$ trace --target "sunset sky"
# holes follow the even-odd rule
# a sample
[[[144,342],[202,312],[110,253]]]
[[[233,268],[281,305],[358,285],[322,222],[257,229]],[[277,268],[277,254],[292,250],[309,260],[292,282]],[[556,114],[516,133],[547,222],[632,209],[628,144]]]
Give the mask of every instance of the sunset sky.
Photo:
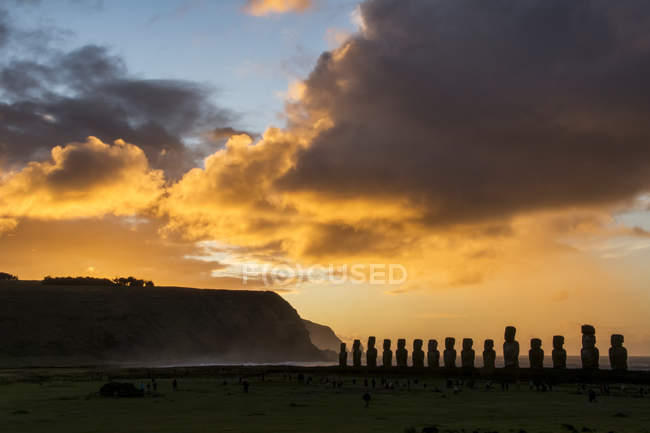
[[[205,0],[5,0],[0,7],[0,270],[29,280],[47,275],[132,276],[154,280],[156,284],[206,288],[277,290],[305,318],[331,326],[343,339],[473,337],[479,350],[485,337],[502,341],[504,325],[515,325],[523,348],[532,337],[541,337],[549,353],[553,334],[565,334],[570,355],[579,352],[580,324],[594,324],[602,354],[609,346],[609,334],[623,333],[630,355],[650,355],[650,5],[647,1],[475,0]],[[242,270],[268,265],[275,269],[360,265],[367,277],[371,265],[399,264],[407,271],[406,281],[393,285],[281,280],[270,287],[254,276],[244,284]]]

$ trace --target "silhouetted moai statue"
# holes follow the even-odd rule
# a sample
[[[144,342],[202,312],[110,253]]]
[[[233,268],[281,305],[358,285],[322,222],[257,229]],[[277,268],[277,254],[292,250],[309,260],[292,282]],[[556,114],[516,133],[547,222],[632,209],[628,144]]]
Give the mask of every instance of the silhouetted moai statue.
[[[529,357],[530,369],[543,369],[544,356],[544,352],[542,348],[542,340],[538,338],[532,338],[530,344]]]
[[[423,345],[423,341],[420,339],[416,339],[413,341],[412,362],[414,368],[424,368],[424,352],[422,349]]]
[[[507,326],[505,329],[505,341],[503,345],[504,359],[504,366],[507,368],[519,368],[519,358],[520,348],[519,344],[515,339],[516,332],[516,328],[512,326]]]
[[[467,369],[474,368],[475,358],[475,352],[472,347],[473,347],[473,340],[470,338],[464,338],[462,342],[463,348],[461,352],[461,363],[462,367]]]
[[[428,342],[428,351],[427,355],[428,363],[428,367],[439,368],[440,364],[440,353],[437,348],[438,344],[437,340],[431,338]]]
[[[367,367],[372,368],[376,368],[377,364],[377,358],[378,354],[375,346],[376,342],[376,337],[372,336],[368,338],[368,347],[366,353],[367,362],[366,363]]]
[[[443,353],[444,364],[445,368],[456,368],[456,358],[457,354],[454,348],[455,342],[455,338],[451,337],[447,337],[445,340],[445,349]]]
[[[496,353],[494,349],[494,340],[490,339],[486,339],[484,343],[483,360],[483,367],[487,369],[495,369]]]
[[[341,343],[340,345],[339,362],[339,366],[342,367],[346,367],[347,365],[347,357],[348,355],[346,349],[346,343]]]
[[[628,356],[626,348],[623,348],[624,336],[619,334],[613,334],[611,337],[611,347],[609,350],[609,356],[611,368],[613,370],[627,370],[627,360]]]
[[[581,351],[582,369],[599,369],[599,351],[596,347],[595,327],[589,325],[582,325],[582,347]]]
[[[408,353],[406,347],[406,339],[398,339],[396,354],[396,363],[398,367],[407,367]]]
[[[355,339],[353,343],[353,366],[356,367],[361,367],[361,361],[362,355],[361,344],[360,340],[356,339]]]
[[[552,353],[553,369],[565,369],[566,367],[567,356],[566,351],[563,347],[564,343],[564,337],[559,335],[553,336],[553,349]]]
[[[383,366],[387,368],[388,368],[392,367],[392,363],[393,353],[391,349],[391,340],[389,339],[385,339],[383,343]]]

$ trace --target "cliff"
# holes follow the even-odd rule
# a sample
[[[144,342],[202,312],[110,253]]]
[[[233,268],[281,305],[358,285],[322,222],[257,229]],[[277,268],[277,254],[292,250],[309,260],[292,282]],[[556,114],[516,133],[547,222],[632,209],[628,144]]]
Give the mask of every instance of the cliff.
[[[322,350],[329,350],[338,353],[340,350],[340,344],[343,342],[338,338],[330,327],[312,322],[303,318],[303,322],[310,336],[312,343],[318,348]]]
[[[309,361],[323,360],[328,356],[312,344],[304,324],[295,309],[275,292],[201,290],[173,287],[136,288],[120,287],[74,287],[42,285],[38,282],[0,282],[0,365],[72,365],[106,363],[140,363],[150,365],[193,363],[227,363]]]

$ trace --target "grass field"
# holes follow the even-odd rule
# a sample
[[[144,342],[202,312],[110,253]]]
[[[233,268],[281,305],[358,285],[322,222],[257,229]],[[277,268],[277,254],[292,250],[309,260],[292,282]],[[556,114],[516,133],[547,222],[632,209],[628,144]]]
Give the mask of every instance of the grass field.
[[[446,389],[442,379],[427,379],[426,389],[422,381],[407,388],[406,379],[401,379],[396,389],[370,389],[372,399],[369,408],[365,408],[362,396],[365,391],[362,378],[345,377],[342,388],[335,388],[322,377],[314,377],[311,384],[298,383],[295,376],[291,379],[280,374],[264,378],[249,378],[250,388],[246,395],[236,377],[190,378],[179,380],[179,389],[173,392],[170,379],[158,379],[159,395],[140,398],[101,398],[96,393],[105,381],[52,379],[39,383],[17,381],[0,385],[0,432],[14,433],[23,432],[248,432],[421,432],[423,427],[437,426],[440,432],[523,432],[567,432],[571,431],[618,432],[650,432],[650,397],[640,398],[637,386],[613,387],[610,396],[598,395],[596,403],[589,403],[586,395],[579,393],[575,385],[556,388],[551,392],[530,391],[527,384],[513,385],[507,393],[500,389],[486,390],[483,382],[471,390],[466,388],[456,394]],[[141,380],[129,379],[135,384]]]

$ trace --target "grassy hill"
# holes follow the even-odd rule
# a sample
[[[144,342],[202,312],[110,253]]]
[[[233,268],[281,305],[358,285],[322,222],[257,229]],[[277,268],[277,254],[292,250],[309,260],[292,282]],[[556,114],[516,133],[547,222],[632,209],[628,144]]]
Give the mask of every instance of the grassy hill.
[[[173,287],[140,288],[89,286],[55,286],[27,281],[1,281],[0,286],[0,366],[54,365],[72,365],[106,363],[143,363],[157,365],[173,363],[227,362],[232,363],[255,362],[311,361],[322,360],[326,355],[310,342],[308,331],[294,308],[274,292],[202,290]]]

